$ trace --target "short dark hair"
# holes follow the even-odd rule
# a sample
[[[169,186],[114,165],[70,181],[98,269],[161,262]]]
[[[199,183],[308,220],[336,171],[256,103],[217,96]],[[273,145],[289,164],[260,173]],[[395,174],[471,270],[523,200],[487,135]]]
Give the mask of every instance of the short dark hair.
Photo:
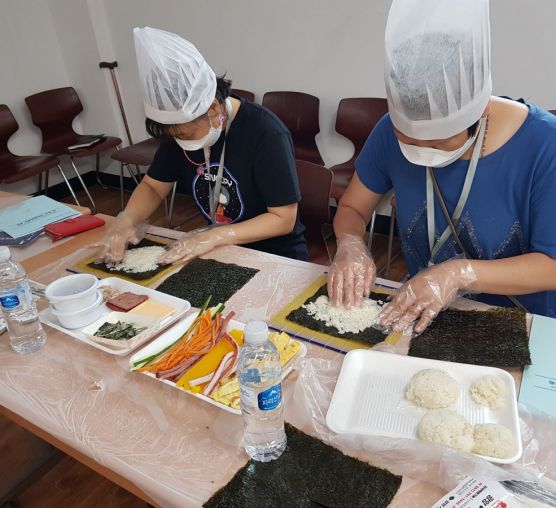
[[[165,138],[170,137],[169,130],[173,125],[159,123],[147,117],[145,121],[145,124],[147,132],[151,137],[158,138]],[[217,77],[216,84],[216,92],[215,97],[221,105],[230,95],[232,81],[223,76]]]

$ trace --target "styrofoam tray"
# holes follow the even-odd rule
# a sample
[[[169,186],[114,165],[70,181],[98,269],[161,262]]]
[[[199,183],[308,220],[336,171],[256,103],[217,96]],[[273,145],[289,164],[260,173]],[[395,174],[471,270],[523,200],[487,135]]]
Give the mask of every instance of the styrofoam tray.
[[[458,401],[447,409],[452,409],[467,419],[471,424],[494,423],[504,425],[512,431],[515,440],[514,447],[515,453],[511,458],[503,459],[483,457],[489,461],[503,464],[515,462],[522,455],[522,449],[514,379],[508,372],[497,368],[425,359],[369,350],[354,350],[346,354],[326,418],[326,423],[331,430],[340,434],[346,433],[417,439],[416,431],[419,421],[428,410],[417,406],[406,400],[405,395],[406,389],[411,378],[415,373],[423,369],[439,369],[451,375],[460,385],[461,389]],[[469,396],[469,388],[475,379],[484,375],[494,375],[504,382],[506,389],[506,396],[503,407],[498,412],[477,404]]]
[[[73,329],[64,328],[48,307],[38,313],[40,321],[106,353],[119,356],[125,356],[144,344],[170,325],[174,323],[188,311],[192,307],[188,301],[159,292],[153,289],[147,288],[116,277],[108,277],[100,281],[98,288],[109,286],[121,292],[129,291],[141,295],[147,295],[151,300],[174,308],[175,312],[162,320],[155,326],[139,341],[135,341],[129,348],[113,349],[90,339],[88,335],[82,331],[87,329],[90,325],[81,328]],[[99,320],[107,316],[114,311],[102,304],[103,310]]]
[[[197,312],[188,316],[184,319],[162,334],[155,340],[133,355],[130,359],[130,367],[133,371],[133,364],[142,358],[148,357],[168,346],[174,342],[185,333],[196,317]],[[150,377],[197,398],[201,399],[226,411],[236,414],[241,414],[241,411],[230,407],[202,394],[190,392],[179,387],[172,381],[157,378],[155,374],[143,371],[140,373]],[[298,358],[304,357],[307,353],[307,346],[299,341],[301,347],[295,356],[290,359],[282,369],[282,380],[286,378],[292,370],[294,361]],[[225,330],[230,331],[234,329],[243,330],[246,324],[232,319]]]

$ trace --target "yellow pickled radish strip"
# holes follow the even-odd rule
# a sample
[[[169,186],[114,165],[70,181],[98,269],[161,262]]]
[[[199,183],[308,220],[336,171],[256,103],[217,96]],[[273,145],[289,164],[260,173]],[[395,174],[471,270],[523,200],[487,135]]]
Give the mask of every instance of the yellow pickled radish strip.
[[[218,367],[223,357],[228,353],[233,351],[233,346],[226,340],[222,339],[215,347],[200,359],[177,381],[177,385],[186,390],[196,393],[202,391],[202,386],[191,387],[189,383],[193,380],[203,377],[215,371]],[[240,347],[243,343],[243,332],[240,330],[233,330],[229,333]]]

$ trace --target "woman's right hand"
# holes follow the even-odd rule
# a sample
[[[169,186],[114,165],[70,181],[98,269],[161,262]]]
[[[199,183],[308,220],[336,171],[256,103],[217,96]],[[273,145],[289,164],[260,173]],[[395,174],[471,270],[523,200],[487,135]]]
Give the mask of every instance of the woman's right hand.
[[[105,235],[98,243],[93,245],[99,248],[96,255],[96,260],[108,263],[120,262],[123,258],[128,244],[137,244],[142,240],[146,232],[146,224],[142,224],[136,225],[128,213],[124,211],[119,214],[114,222],[109,226]]]
[[[361,305],[362,298],[369,296],[376,278],[376,267],[362,237],[349,234],[340,234],[337,239],[337,252],[328,274],[328,294],[333,306],[340,306],[348,308]]]

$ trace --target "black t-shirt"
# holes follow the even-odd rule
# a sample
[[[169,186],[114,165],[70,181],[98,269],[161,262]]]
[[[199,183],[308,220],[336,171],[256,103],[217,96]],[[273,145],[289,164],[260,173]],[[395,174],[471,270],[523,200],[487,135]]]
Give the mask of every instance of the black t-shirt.
[[[223,176],[220,197],[216,210],[216,222],[221,224],[241,222],[265,213],[268,207],[279,207],[298,202],[301,198],[295,165],[293,145],[289,131],[273,113],[257,104],[242,100],[241,104],[231,125],[227,136]],[[211,147],[210,174],[205,171],[199,172],[197,166],[188,161],[183,151],[172,138],[163,140],[148,171],[148,175],[156,180],[164,182],[179,182],[182,189],[191,194],[204,217],[210,222],[209,196],[212,192],[218,169],[224,138],[224,131],[216,144]],[[307,247],[303,234],[304,228],[297,217],[293,232],[283,236],[244,245],[258,250],[302,260],[308,259]],[[187,153],[188,157],[196,163],[204,163],[204,153],[201,149]]]

